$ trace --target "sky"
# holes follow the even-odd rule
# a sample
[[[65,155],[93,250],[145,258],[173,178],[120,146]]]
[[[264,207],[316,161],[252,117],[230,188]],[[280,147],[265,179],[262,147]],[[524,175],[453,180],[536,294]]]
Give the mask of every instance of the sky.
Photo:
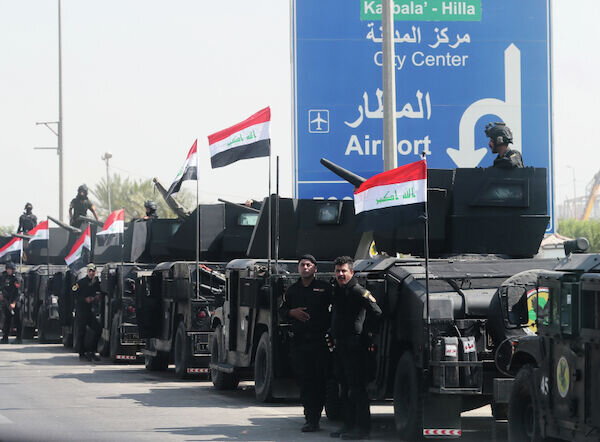
[[[267,194],[268,162],[265,158],[243,161],[221,169],[210,169],[207,136],[242,120],[268,105],[272,111],[271,133],[273,156],[280,156],[280,194],[292,196],[292,98],[290,40],[290,2],[285,0],[239,0],[219,1],[197,0],[103,0],[62,0],[64,196],[65,208],[82,182],[92,187],[107,173],[101,157],[106,152],[112,153],[111,172],[135,179],[159,178],[165,185],[170,184],[196,138],[200,162],[200,200],[208,202],[220,197],[238,201]],[[58,159],[54,150],[33,150],[37,147],[56,147],[56,136],[39,122],[58,120],[58,49],[57,0],[0,0],[0,183],[2,190],[0,225],[16,225],[26,202],[31,202],[39,218],[58,214]],[[557,202],[585,192],[586,186],[600,167],[600,154],[593,140],[598,123],[594,103],[600,93],[598,77],[600,40],[595,23],[600,14],[600,3],[596,0],[553,0],[553,95],[555,175]],[[196,184],[186,183],[192,191]]]

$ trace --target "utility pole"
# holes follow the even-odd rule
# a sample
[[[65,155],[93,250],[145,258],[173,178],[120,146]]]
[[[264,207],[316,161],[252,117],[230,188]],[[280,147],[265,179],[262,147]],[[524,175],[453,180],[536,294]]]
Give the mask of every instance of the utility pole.
[[[106,183],[107,189],[108,203],[108,207],[109,213],[112,213],[111,200],[110,174],[109,171],[109,161],[111,157],[112,159],[112,154],[108,152],[106,152],[101,158],[102,160],[106,162]]]
[[[395,111],[396,107],[395,61],[394,32],[394,0],[383,0],[382,20],[383,36],[382,44],[383,58],[383,121],[384,131],[383,153],[384,171],[391,170],[397,168],[397,140]]]
[[[36,122],[36,125],[44,125],[57,136],[57,147],[34,147],[35,150],[56,150],[57,152],[59,164],[59,221],[63,221],[64,212],[63,195],[63,187],[64,183],[63,178],[63,133],[62,124],[63,120],[62,115],[62,63],[61,10],[61,0],[58,0],[58,121],[42,122]],[[49,125],[56,125],[56,130],[52,127]]]

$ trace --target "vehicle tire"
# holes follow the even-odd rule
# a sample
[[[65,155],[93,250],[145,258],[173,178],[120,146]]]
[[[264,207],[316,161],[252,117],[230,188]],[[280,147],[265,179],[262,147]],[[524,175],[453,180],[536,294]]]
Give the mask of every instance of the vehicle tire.
[[[116,356],[122,353],[120,334],[120,329],[119,327],[121,323],[121,317],[118,313],[114,315],[111,325],[109,340],[109,356],[112,361],[117,361]]]
[[[544,440],[540,434],[539,422],[540,412],[540,406],[535,393],[535,383],[532,365],[524,365],[518,372],[513,384],[513,388],[510,396],[508,408],[508,429],[509,441],[530,442],[539,442]]]
[[[46,333],[46,327],[47,325],[44,320],[44,310],[41,306],[38,310],[37,319],[38,339],[39,343],[48,343],[48,341]]]
[[[332,421],[338,421],[342,420],[343,416],[343,403],[340,396],[339,386],[338,382],[334,379],[329,379],[327,382],[326,387],[325,410],[327,418]]]
[[[400,358],[397,365],[394,382],[394,416],[396,429],[402,439],[411,440],[416,440],[422,438],[423,426],[423,403],[422,380],[417,368],[413,357],[410,352],[404,352]]]
[[[260,337],[256,351],[254,365],[254,372],[255,394],[256,399],[260,402],[268,402],[272,400],[273,367],[272,360],[272,354],[270,345],[268,332],[264,332]]]
[[[145,368],[150,371],[165,371],[168,369],[169,361],[169,352],[157,351],[157,354],[154,356],[150,356],[145,353]],[[153,348],[149,344],[149,339],[146,342],[146,348],[151,349]]]
[[[210,372],[211,380],[214,386],[218,390],[231,390],[236,388],[239,382],[235,373],[226,373],[211,367]],[[215,364],[223,362],[226,360],[225,353],[225,348],[223,334],[221,324],[214,331],[211,342],[211,364]]]
[[[182,379],[188,377],[187,369],[190,367],[192,358],[191,349],[191,345],[189,337],[187,336],[185,324],[182,320],[178,325],[175,337],[174,354],[175,373],[177,378]]]

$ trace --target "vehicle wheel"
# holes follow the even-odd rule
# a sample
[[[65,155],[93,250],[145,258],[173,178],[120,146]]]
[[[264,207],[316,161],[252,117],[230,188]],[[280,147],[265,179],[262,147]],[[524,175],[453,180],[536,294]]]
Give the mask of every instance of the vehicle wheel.
[[[325,411],[328,419],[332,421],[340,421],[343,417],[343,403],[340,397],[339,384],[335,379],[331,379],[327,381],[326,388]]]
[[[269,402],[272,398],[272,383],[273,379],[272,362],[272,355],[269,340],[269,336],[267,332],[264,332],[261,336],[257,347],[254,364],[254,372],[255,394],[257,400],[261,402]]]
[[[38,311],[37,318],[38,335],[38,339],[39,343],[47,343],[48,341],[46,334],[46,325],[44,319],[44,310],[41,306]]]
[[[122,353],[120,335],[120,331],[119,327],[121,323],[121,317],[118,313],[114,315],[111,325],[111,328],[109,340],[109,356],[112,361],[116,361],[116,356]]]
[[[145,368],[150,371],[164,371],[168,369],[169,361],[169,356],[168,352],[157,351],[159,352],[154,356],[145,355]],[[146,348],[151,349],[154,347],[149,344],[149,339],[146,342]]]
[[[210,373],[211,379],[214,386],[217,390],[231,390],[236,388],[239,381],[234,373],[226,373],[213,368],[211,368]],[[223,362],[226,360],[225,353],[225,349],[222,330],[220,324],[214,331],[211,342],[211,364],[215,364]]]
[[[403,439],[410,440],[415,440],[421,438],[423,426],[423,404],[422,381],[421,377],[418,372],[414,359],[410,352],[405,352],[399,360],[396,369],[394,384],[394,415],[396,430]]]
[[[538,442],[543,440],[540,434],[539,421],[540,407],[535,392],[535,385],[533,370],[530,365],[526,365],[519,370],[513,384],[513,388],[510,396],[508,408],[508,427],[509,441],[529,442]]]
[[[192,357],[190,340],[187,335],[185,325],[182,320],[178,325],[175,338],[174,355],[175,371],[176,375],[180,380],[188,377],[187,370],[190,366]]]

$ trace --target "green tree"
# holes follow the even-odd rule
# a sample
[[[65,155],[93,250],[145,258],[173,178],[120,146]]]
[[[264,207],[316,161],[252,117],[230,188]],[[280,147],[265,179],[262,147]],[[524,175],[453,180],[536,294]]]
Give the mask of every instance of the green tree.
[[[600,220],[589,220],[587,221],[571,219],[564,219],[559,221],[558,232],[560,234],[572,238],[583,237],[587,238],[590,243],[590,252],[600,252]]]
[[[154,190],[154,185],[151,179],[139,180],[121,177],[118,173],[110,176],[111,200],[112,211],[124,207],[126,220],[133,218],[142,218],[145,214],[144,202],[147,200],[152,200],[156,202],[158,207],[158,215],[162,218],[172,218],[176,216],[168,206],[158,191]],[[96,209],[100,218],[104,219],[109,215],[108,204],[108,197],[106,179],[102,178],[94,187],[91,191]],[[189,210],[194,208],[195,202],[195,197],[186,191],[182,191],[177,194],[176,199],[185,207]]]
[[[10,226],[0,226],[0,236],[10,236],[14,233],[16,232],[16,228],[12,225],[8,225]]]

